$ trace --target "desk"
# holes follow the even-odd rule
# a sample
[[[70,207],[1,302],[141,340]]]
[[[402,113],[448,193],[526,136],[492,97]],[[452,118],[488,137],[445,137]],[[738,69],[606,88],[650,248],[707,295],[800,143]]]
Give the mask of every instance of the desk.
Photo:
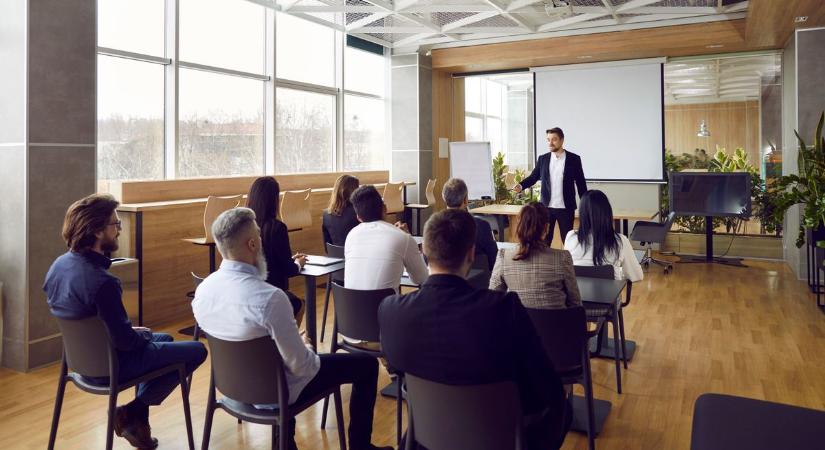
[[[344,269],[345,264],[342,258],[339,262],[325,266],[305,265],[299,274],[304,277],[305,287],[306,316],[305,325],[308,337],[314,347],[316,345],[316,330],[317,326],[316,299],[316,294],[317,278],[321,277],[325,277],[330,274]],[[311,258],[313,255],[307,255]]]
[[[511,231],[516,229],[518,221],[518,216],[523,205],[515,205],[493,204],[468,210],[472,214],[491,215],[495,217],[500,231],[498,237],[499,241],[504,241],[504,234],[505,218],[509,216]],[[629,235],[629,220],[649,220],[656,212],[636,211],[614,211],[614,218],[615,228],[627,236]],[[560,236],[563,241],[565,236]],[[576,213],[576,219],[579,213]]]
[[[496,245],[499,250],[504,249],[510,249],[515,248],[519,245],[518,244],[514,242],[497,242]],[[423,243],[423,236],[413,236],[413,238],[420,247]]]

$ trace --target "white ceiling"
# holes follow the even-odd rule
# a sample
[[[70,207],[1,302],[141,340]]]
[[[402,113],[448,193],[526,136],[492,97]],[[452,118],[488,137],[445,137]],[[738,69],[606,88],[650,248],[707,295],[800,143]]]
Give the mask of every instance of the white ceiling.
[[[591,33],[648,27],[657,22],[666,25],[674,23],[693,23],[744,17],[749,2],[741,0],[300,0],[246,0],[328,26],[389,48],[398,49],[471,44],[490,39],[507,40],[549,36],[573,32]]]
[[[739,101],[759,98],[762,82],[774,83],[781,70],[781,58],[776,54],[769,55],[722,57],[672,62],[665,64],[665,101],[670,104],[679,103],[695,103],[725,101]]]

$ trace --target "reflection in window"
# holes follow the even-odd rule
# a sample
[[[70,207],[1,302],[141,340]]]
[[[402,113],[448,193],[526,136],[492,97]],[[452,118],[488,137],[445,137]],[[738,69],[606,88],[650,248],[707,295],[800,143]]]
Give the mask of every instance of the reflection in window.
[[[375,170],[384,168],[385,154],[384,136],[385,124],[385,113],[384,100],[362,97],[347,94],[345,98],[344,144],[343,163],[345,171],[358,170]]]
[[[263,82],[255,80],[194,70],[180,69],[179,129],[178,176],[185,177],[224,176],[263,174]]]
[[[335,97],[330,95],[284,88],[277,88],[276,93],[276,149],[275,168],[277,173],[332,172],[335,140]]]
[[[98,59],[97,133],[98,145],[97,150],[98,180],[152,179],[162,179],[164,175],[164,74],[162,65],[100,55]]]

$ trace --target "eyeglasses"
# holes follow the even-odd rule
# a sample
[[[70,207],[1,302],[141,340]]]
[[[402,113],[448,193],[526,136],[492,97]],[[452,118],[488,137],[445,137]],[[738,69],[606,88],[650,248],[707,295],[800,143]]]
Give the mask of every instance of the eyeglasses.
[[[113,222],[112,222],[106,225],[108,226],[112,226],[113,225],[117,227],[118,229],[122,229],[122,221],[120,220]]]

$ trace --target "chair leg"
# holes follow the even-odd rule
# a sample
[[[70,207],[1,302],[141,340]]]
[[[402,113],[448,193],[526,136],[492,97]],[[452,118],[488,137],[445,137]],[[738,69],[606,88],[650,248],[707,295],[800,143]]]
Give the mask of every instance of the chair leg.
[[[584,367],[584,388],[587,405],[588,422],[587,426],[588,442],[588,446],[589,450],[595,450],[595,427],[594,404],[592,384],[592,375],[589,357],[589,353],[585,351],[584,358],[586,358],[583,365]]]
[[[193,335],[193,339],[194,341],[198,341],[200,336],[200,330],[199,326],[197,322],[195,322],[194,327]]]
[[[333,395],[335,405],[337,426],[339,441],[339,446],[340,450],[347,450],[346,435],[345,431],[343,411],[341,394],[340,392],[340,388],[337,388]]]
[[[327,320],[328,309],[330,297],[332,280],[332,275],[330,274],[327,280],[325,292],[325,299],[322,317],[322,323],[320,335],[320,342],[324,342],[325,329]]]
[[[178,369],[178,370],[181,393],[184,411],[186,428],[189,447],[190,450],[194,450],[195,448],[193,433],[189,400],[189,388],[191,380],[191,377],[187,378],[183,367]]]
[[[624,369],[628,369],[627,350],[626,343],[624,322],[623,315],[623,308],[619,307],[618,315],[619,323],[619,329],[621,342],[622,354],[623,363]]]
[[[215,390],[210,381],[210,386],[206,408],[201,450],[208,450],[209,446],[212,424],[215,408]]]
[[[403,379],[400,374],[396,376],[396,388],[397,386],[396,394],[396,427],[397,445],[399,449],[401,445],[402,431],[402,387]]]
[[[48,446],[48,450],[53,450],[56,438],[65,390],[67,366],[64,358],[62,365],[55,402],[50,434]]]
[[[324,400],[322,410],[321,429],[325,429],[326,427],[327,414],[329,406],[329,397],[327,396]]]
[[[612,323],[613,332],[614,348],[614,357],[616,374],[617,386],[617,391],[620,395],[622,393],[621,384],[621,370],[620,357],[619,353],[620,347],[619,328],[618,323],[618,313],[614,310],[611,317]]]
[[[113,446],[114,423],[117,397],[118,393],[116,388],[112,388],[109,397],[108,408],[108,412],[106,442],[106,450],[111,450]]]

